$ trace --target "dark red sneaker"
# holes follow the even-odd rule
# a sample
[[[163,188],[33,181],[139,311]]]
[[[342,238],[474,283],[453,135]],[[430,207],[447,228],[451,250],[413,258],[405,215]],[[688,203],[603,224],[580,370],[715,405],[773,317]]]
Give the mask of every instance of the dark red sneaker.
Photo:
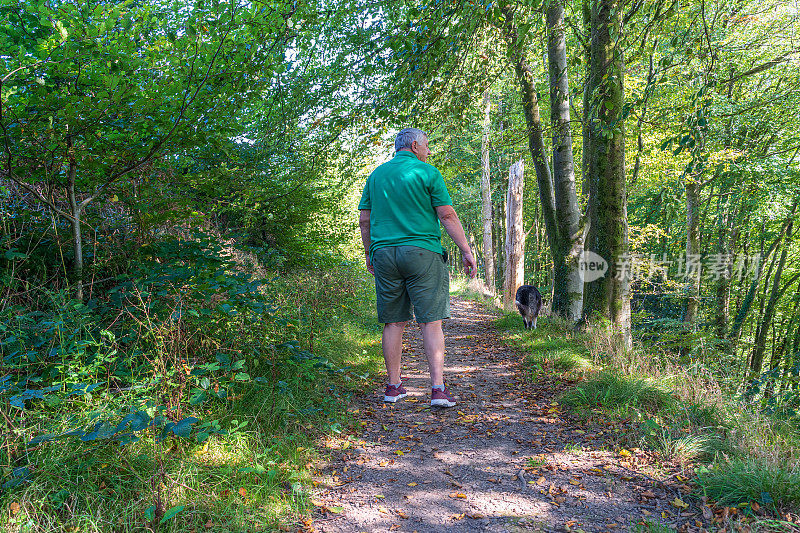
[[[456,405],[456,401],[455,400],[446,387],[444,390],[436,389],[432,389],[431,402],[431,406],[446,407],[452,407]]]
[[[384,394],[383,402],[388,402],[393,403],[407,396],[407,390],[403,387],[401,382],[400,386],[387,384]]]

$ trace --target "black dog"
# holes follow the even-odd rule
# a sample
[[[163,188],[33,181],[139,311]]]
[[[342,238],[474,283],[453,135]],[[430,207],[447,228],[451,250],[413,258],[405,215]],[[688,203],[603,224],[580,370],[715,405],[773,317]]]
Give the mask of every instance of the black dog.
[[[535,328],[538,316],[542,306],[542,296],[536,287],[532,285],[523,285],[518,288],[515,297],[515,303],[516,307],[522,316],[524,324],[526,329]]]

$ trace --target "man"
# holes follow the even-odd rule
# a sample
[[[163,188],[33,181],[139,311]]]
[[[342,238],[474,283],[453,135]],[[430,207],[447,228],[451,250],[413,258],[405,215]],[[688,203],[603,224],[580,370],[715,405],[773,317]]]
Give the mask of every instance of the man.
[[[440,222],[461,251],[461,261],[467,275],[475,278],[477,265],[440,172],[426,161],[430,154],[427,135],[420,129],[408,128],[399,132],[395,141],[396,157],[375,169],[369,177],[362,193],[359,222],[365,251],[367,268],[375,277],[378,320],[383,323],[382,346],[388,377],[384,401],[393,403],[407,395],[400,377],[403,329],[412,317],[412,307],[422,331],[424,349],[428,360],[432,391],[431,406],[452,407],[456,402],[444,384],[443,369],[445,350],[441,319],[450,318],[449,297],[449,276],[441,243]]]

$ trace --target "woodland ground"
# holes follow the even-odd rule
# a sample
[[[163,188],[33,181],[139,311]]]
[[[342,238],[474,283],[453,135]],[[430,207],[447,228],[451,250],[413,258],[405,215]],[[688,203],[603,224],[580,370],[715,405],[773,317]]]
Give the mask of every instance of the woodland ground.
[[[701,502],[686,496],[694,490],[686,472],[659,461],[646,451],[621,447],[628,427],[596,417],[578,419],[567,414],[556,399],[572,384],[547,374],[532,375],[523,355],[503,341],[496,327],[497,312],[462,297],[452,298],[453,317],[444,324],[447,343],[446,380],[460,402],[451,409],[430,409],[428,372],[419,330],[414,324],[405,331],[403,377],[410,396],[394,405],[382,403],[382,390],[370,391],[351,405],[351,412],[362,419],[362,437],[328,442],[329,457],[317,476],[313,527],[322,532],[399,531],[408,532],[459,531],[599,531],[676,529],[690,532],[722,526],[720,515]],[[553,332],[541,328],[524,334],[539,337]]]

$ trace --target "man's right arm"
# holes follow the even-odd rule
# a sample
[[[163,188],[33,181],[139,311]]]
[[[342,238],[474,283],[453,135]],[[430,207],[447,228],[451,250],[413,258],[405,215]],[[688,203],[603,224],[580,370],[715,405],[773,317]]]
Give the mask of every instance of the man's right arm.
[[[473,279],[477,273],[477,264],[457,214],[451,205],[444,205],[435,207],[437,215],[449,236],[452,238],[461,251],[462,261],[462,265],[467,275]]]

